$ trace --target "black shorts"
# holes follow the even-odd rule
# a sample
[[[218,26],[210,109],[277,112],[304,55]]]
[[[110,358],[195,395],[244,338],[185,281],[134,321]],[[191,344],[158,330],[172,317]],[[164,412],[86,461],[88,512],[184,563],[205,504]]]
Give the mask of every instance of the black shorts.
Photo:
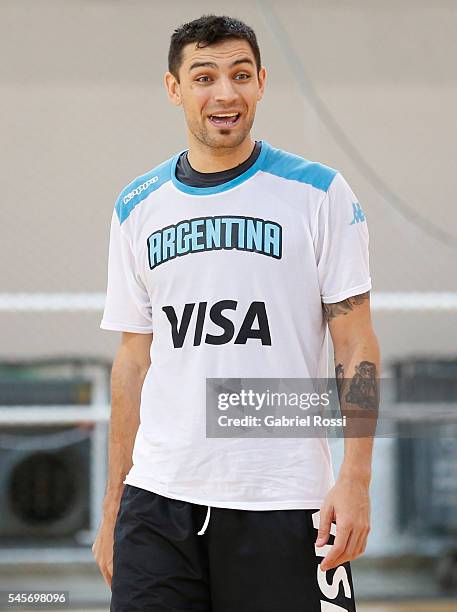
[[[211,508],[209,516],[207,507],[164,497],[126,484],[115,528],[114,559],[111,612],[182,612],[353,612],[355,608],[350,563],[345,563],[324,573],[318,566],[322,558],[316,555],[314,544],[317,537],[318,510],[288,510],[260,511]],[[333,544],[334,536],[330,535],[329,545]],[[206,526],[204,535],[197,534]]]

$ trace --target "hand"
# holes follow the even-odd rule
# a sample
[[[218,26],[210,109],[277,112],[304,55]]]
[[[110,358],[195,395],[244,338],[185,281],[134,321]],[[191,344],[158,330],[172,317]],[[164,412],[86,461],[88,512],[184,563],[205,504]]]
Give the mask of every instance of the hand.
[[[96,538],[92,547],[92,551],[98,566],[108,586],[111,588],[111,584],[113,571],[113,557],[114,535],[114,531],[117,515],[117,511],[112,510],[106,513],[99,528]]]
[[[368,534],[370,530],[370,511],[369,488],[366,482],[355,477],[340,476],[334,486],[329,492],[320,511],[320,521],[316,546],[321,547],[327,544],[329,538],[331,523],[336,521],[336,533],[334,544],[320,565],[321,571],[326,571],[344,563],[355,559],[365,551]]]

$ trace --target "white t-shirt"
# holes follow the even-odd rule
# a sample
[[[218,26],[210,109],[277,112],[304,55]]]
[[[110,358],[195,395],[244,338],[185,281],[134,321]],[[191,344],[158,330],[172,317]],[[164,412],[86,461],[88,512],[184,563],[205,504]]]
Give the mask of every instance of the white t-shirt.
[[[334,479],[327,438],[207,438],[205,411],[206,378],[327,378],[328,335],[321,302],[333,303],[370,290],[367,224],[359,202],[343,177],[336,170],[275,148],[263,141],[259,158],[243,175],[216,187],[191,187],[179,182],[174,174],[179,154],[130,183],[119,196],[112,217],[109,255],[107,296],[101,329],[153,334],[151,364],[142,387],[139,428],[133,451],[133,465],[124,482],[168,497],[215,507],[261,510],[319,508]],[[260,304],[267,317],[267,332],[239,333],[252,303]]]

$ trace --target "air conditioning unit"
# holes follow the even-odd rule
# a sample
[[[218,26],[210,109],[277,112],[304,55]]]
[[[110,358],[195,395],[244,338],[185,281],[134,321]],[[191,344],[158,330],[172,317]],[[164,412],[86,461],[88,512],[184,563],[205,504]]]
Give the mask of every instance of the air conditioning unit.
[[[414,422],[399,423],[399,435],[397,447],[398,469],[397,505],[400,527],[411,532],[436,535],[457,534],[457,444],[457,416],[453,420],[441,420],[434,416],[434,405],[440,406],[444,405],[455,406],[457,414],[457,359],[416,358],[395,363],[393,368],[396,387],[396,401],[413,406],[425,406],[427,419],[419,414]]]
[[[106,479],[109,403],[110,363],[68,359],[55,361],[0,363],[0,549],[32,551],[47,548],[78,547],[91,545],[99,522]]]

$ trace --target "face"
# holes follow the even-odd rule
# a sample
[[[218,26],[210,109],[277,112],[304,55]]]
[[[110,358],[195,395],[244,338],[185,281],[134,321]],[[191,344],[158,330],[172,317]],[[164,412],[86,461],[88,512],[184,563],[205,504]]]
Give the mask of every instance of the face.
[[[182,105],[190,135],[204,145],[213,148],[233,148],[238,146],[248,137],[254,120],[257,102],[263,97],[266,73],[263,66],[258,74],[253,53],[249,44],[245,40],[229,39],[221,43],[203,48],[197,48],[195,43],[187,45],[182,52],[182,63],[179,70],[179,83],[169,72],[164,76],[169,97],[175,105]]]

